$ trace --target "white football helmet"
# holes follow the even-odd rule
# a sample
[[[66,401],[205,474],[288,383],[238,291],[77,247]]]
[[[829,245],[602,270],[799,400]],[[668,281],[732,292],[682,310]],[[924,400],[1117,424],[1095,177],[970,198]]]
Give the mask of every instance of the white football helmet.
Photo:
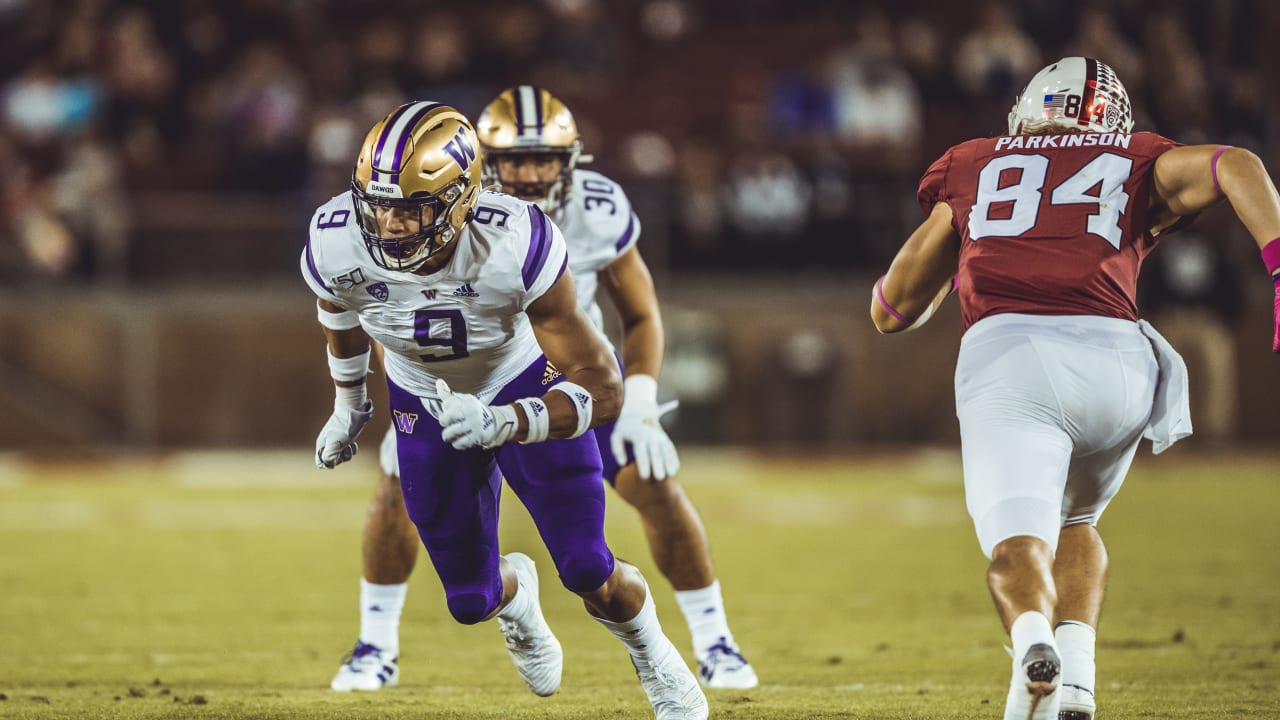
[[[1133,125],[1132,109],[1127,92],[1112,68],[1099,60],[1077,56],[1064,58],[1040,70],[1025,87],[1013,106],[1008,117],[1009,135],[1042,131],[1048,128],[1102,132],[1131,132]]]

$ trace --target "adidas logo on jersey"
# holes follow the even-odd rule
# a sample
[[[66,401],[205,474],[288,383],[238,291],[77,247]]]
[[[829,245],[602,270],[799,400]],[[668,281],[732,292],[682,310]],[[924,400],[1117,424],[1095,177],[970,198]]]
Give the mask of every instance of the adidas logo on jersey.
[[[479,297],[479,293],[474,290],[470,282],[468,282],[461,285],[453,291],[452,295],[460,297]]]
[[[546,385],[560,377],[561,375],[560,371],[555,366],[548,362],[545,367],[541,385]]]

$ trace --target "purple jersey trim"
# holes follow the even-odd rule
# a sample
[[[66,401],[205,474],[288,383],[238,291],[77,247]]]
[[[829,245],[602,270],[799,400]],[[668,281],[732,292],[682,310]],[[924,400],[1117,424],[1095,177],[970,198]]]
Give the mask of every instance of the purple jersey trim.
[[[621,252],[626,245],[630,242],[635,229],[636,220],[636,216],[633,211],[630,216],[628,224],[624,232],[616,244],[616,250]]]
[[[531,232],[529,250],[522,271],[523,282],[526,290],[530,288],[539,275],[545,264],[551,247],[551,233],[548,228],[549,222],[545,215],[536,205],[530,204]]]
[[[308,233],[307,241],[305,247],[305,258],[308,269],[314,281],[332,295],[336,297],[336,293],[325,283],[316,266],[313,255],[311,245],[311,237]]]

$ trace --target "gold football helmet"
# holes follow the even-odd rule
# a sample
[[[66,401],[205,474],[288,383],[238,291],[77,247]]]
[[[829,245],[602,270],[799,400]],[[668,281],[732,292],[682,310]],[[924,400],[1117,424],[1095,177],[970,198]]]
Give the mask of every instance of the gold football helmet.
[[[374,263],[388,270],[415,271],[434,254],[447,246],[470,218],[481,189],[481,166],[476,156],[478,144],[474,128],[462,113],[447,105],[419,100],[400,106],[370,130],[355,164],[351,187],[359,228]]]
[[[505,90],[485,107],[477,122],[478,137],[483,149],[483,175],[486,186],[502,186],[517,196],[534,201],[544,211],[556,219],[567,200],[572,186],[572,174],[579,160],[589,161],[589,157],[582,156],[582,144],[577,126],[568,107],[547,90],[529,85],[519,85]],[[560,171],[554,179],[533,181],[508,176],[504,181],[499,172],[499,164],[506,160],[537,160],[536,156],[555,156],[561,159]]]

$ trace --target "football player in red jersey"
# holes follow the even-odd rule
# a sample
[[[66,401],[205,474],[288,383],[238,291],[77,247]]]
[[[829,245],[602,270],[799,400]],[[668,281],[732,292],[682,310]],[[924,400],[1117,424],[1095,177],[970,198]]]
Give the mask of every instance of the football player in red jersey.
[[[1274,350],[1280,352],[1280,199],[1260,159],[1247,150],[1220,145],[1184,146],[1154,133],[1135,132],[1127,93],[1111,68],[1095,59],[1070,56],[1041,70],[1024,89],[1009,115],[1009,134],[956,144],[925,172],[917,197],[928,218],[912,233],[874,289],[870,313],[880,332],[898,332],[919,327],[950,292],[958,289],[965,329],[954,374],[967,504],[983,551],[991,560],[987,579],[998,612],[1012,640],[1014,664],[1004,718],[1086,720],[1094,715],[1094,643],[1107,574],[1107,554],[1095,523],[1123,481],[1141,438],[1152,438],[1155,453],[1191,433],[1182,360],[1138,314],[1134,296],[1141,262],[1158,242],[1225,196],[1258,245],[1277,287]]]

